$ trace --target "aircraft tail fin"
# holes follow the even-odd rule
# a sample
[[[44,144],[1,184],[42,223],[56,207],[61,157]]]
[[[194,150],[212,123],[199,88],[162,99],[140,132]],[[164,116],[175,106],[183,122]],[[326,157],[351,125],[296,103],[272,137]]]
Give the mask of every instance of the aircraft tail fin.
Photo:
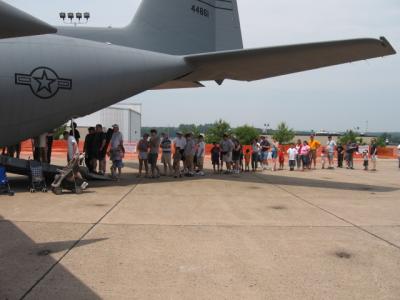
[[[239,49],[243,48],[237,2],[237,0],[143,0],[132,22],[125,30],[129,31],[132,38],[139,38],[140,48],[148,50],[178,55],[182,55]]]

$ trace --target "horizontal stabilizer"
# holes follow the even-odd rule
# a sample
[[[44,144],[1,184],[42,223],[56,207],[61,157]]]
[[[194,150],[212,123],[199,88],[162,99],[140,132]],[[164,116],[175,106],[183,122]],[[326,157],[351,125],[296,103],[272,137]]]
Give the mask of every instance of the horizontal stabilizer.
[[[243,50],[238,50],[192,55],[185,57],[186,62],[192,66],[194,71],[179,80],[192,81],[202,81],[213,80],[220,81],[227,79],[246,81],[252,81],[309,70],[351,62],[363,60],[395,54],[396,52],[390,44],[384,37],[380,39],[360,39],[328,42],[285,46],[266,48]]]
[[[38,19],[8,4],[3,1],[0,1],[0,39],[9,38],[28,36],[46,34],[56,33],[57,29]]]

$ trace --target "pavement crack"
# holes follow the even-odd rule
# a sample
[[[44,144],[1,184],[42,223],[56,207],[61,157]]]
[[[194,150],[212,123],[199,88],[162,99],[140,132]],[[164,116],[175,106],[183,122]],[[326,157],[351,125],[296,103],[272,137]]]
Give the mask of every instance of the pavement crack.
[[[126,199],[128,195],[132,193],[137,187],[140,182],[136,184],[126,193],[109,209],[94,223],[90,227],[86,232],[84,232],[82,236],[76,241],[74,243],[54,264],[52,264],[50,268],[20,297],[21,300],[26,298],[40,283],[43,279],[45,279],[48,274],[73,250],[87,235],[109,215],[118,205]]]

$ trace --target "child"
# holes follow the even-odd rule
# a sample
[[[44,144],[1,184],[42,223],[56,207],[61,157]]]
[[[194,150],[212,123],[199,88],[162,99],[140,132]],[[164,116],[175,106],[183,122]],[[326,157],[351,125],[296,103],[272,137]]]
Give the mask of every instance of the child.
[[[112,162],[111,171],[111,177],[115,179],[119,179],[121,178],[122,168],[124,167],[123,162],[124,154],[124,150],[122,146],[123,145],[119,145],[117,149],[112,150],[110,153],[110,158]],[[117,175],[117,170],[118,172],[118,178]]]
[[[289,163],[290,171],[294,171],[294,169],[296,165],[296,160],[298,153],[296,149],[294,144],[292,143],[290,147],[287,152],[288,154]]]
[[[278,153],[279,159],[279,170],[283,170],[284,168],[284,166],[285,158],[283,149],[279,149],[279,155]]]
[[[325,169],[326,160],[327,156],[326,149],[325,147],[322,147],[321,155],[322,169]]]
[[[250,149],[247,149],[244,156],[245,162],[245,172],[250,172],[250,168],[251,156]]]
[[[364,170],[367,171],[368,171],[369,163],[369,154],[367,150],[366,149],[363,153],[363,158],[364,164],[363,162]]]
[[[211,151],[211,158],[214,172],[215,174],[218,170],[218,174],[220,171],[220,149],[218,145],[214,142]]]

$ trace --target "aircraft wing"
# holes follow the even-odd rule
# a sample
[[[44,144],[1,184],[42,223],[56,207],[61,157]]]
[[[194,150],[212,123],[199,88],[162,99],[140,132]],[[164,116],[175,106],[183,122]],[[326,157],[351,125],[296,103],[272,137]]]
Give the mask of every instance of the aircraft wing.
[[[28,36],[45,34],[56,33],[57,29],[38,19],[0,0],[0,39],[9,38]]]
[[[397,53],[386,39],[382,37],[379,39],[361,39],[316,43],[254,49],[229,51],[192,55],[187,56],[183,59],[193,67],[194,71],[179,80],[200,82],[199,81],[215,80],[220,84],[223,80],[228,79],[246,81],[252,81],[309,70],[330,66],[346,63],[391,55]]]

